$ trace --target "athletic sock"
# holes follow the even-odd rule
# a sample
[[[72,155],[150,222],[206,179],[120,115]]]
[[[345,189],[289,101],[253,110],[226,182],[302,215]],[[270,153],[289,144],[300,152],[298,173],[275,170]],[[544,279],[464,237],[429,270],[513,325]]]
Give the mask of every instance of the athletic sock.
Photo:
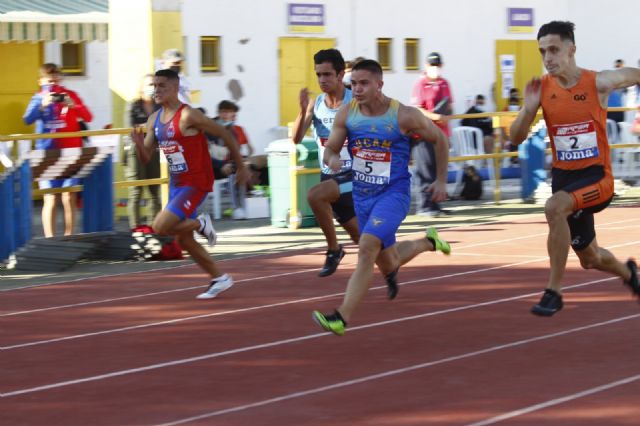
[[[205,225],[204,219],[200,218],[196,219],[199,221],[200,225],[199,229],[198,227],[198,232],[201,233],[204,231]]]

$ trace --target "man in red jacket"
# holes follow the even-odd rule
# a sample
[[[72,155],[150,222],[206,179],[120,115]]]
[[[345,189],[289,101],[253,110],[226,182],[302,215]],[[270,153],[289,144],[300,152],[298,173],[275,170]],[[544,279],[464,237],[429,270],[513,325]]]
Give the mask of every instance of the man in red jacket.
[[[81,130],[79,121],[89,122],[93,119],[91,113],[76,93],[60,84],[62,76],[57,64],[47,63],[41,66],[39,83],[40,91],[33,96],[23,117],[24,123],[29,124],[36,122],[36,133],[48,133],[75,132]],[[45,194],[42,211],[42,219],[45,237],[53,237],[55,232],[55,215],[57,199],[61,198],[64,209],[65,226],[64,235],[69,235],[73,233],[75,221],[76,193],[66,192],[62,194]],[[36,148],[45,150],[82,147],[82,138],[77,136],[72,138],[49,139],[40,139],[36,141]],[[79,184],[79,179],[58,179],[56,180],[40,181],[39,185],[41,189],[68,187]]]

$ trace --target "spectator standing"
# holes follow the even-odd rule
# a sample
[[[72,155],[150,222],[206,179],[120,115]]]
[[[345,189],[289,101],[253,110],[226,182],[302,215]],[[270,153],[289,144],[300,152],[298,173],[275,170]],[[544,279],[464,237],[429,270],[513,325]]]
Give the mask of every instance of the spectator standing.
[[[427,56],[425,72],[414,85],[411,97],[411,105],[420,109],[425,116],[433,121],[449,139],[451,133],[449,128],[447,116],[453,113],[452,105],[453,99],[449,83],[441,75],[443,63],[440,53],[434,52]],[[432,141],[418,141],[413,144],[412,155],[416,169],[415,176],[419,184],[417,215],[439,216],[444,213],[439,204],[431,199],[431,192],[426,191],[436,179],[436,168],[434,147]]]
[[[130,109],[130,126],[135,128],[146,124],[150,115],[158,109],[154,101],[154,83],[152,74],[148,74],[143,77],[139,98],[132,102]],[[134,146],[129,149],[125,150],[124,163],[126,167],[125,172],[125,178],[128,180],[139,180],[160,178],[160,155],[158,149],[153,153],[148,163],[141,162],[138,157]],[[129,223],[131,228],[141,224],[140,207],[143,189],[141,186],[129,187],[128,213]],[[151,218],[154,218],[159,212],[161,208],[159,185],[147,185],[150,196],[151,205],[150,210]]]
[[[36,123],[36,133],[47,133],[76,132],[82,130],[78,121],[90,122],[93,118],[91,113],[75,92],[61,85],[62,75],[57,65],[52,63],[45,63],[40,67],[39,90],[31,99],[23,118],[26,124]],[[42,219],[45,237],[53,237],[55,233],[55,213],[58,200],[62,201],[64,212],[64,235],[70,235],[74,232],[75,220],[75,211],[77,200],[76,193],[67,192],[60,194],[45,194],[43,198]],[[83,144],[82,136],[56,139],[40,139],[36,141],[36,149],[46,150],[70,148],[81,148]],[[81,180],[69,178],[44,181],[39,181],[39,187],[43,189],[67,187],[78,185]]]

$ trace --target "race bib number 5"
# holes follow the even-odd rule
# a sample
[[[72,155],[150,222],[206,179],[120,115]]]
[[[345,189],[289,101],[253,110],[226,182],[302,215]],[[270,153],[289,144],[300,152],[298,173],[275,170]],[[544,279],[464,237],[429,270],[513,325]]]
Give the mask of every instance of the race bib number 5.
[[[357,181],[371,184],[384,185],[389,183],[391,164],[391,152],[386,152],[362,149],[353,149],[353,161],[352,166],[354,181]]]
[[[560,125],[555,125],[553,129],[554,133],[554,141],[556,149],[556,153],[558,161],[574,161],[592,158],[599,155],[595,126],[593,120],[588,122]]]

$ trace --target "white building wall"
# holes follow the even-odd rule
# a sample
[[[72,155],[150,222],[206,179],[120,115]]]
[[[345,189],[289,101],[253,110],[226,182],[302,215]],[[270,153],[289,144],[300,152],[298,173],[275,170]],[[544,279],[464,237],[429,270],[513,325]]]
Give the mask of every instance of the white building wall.
[[[404,38],[420,38],[419,54],[422,61],[431,50],[441,52],[445,63],[443,74],[450,82],[453,90],[455,112],[462,113],[475,95],[481,93],[491,99],[490,89],[495,77],[495,39],[535,39],[535,33],[511,34],[507,32],[507,7],[530,7],[534,9],[535,27],[554,19],[574,21],[577,25],[576,36],[578,65],[594,69],[609,69],[616,58],[623,58],[629,66],[636,66],[640,55],[637,49],[640,31],[637,21],[640,14],[640,0],[608,0],[604,3],[593,0],[444,0],[310,0],[306,2],[325,4],[326,26],[324,34],[300,35],[287,33],[286,8],[288,3],[304,3],[304,0],[190,0],[181,2],[187,71],[192,90],[201,90],[201,104],[213,117],[218,101],[232,98],[227,84],[232,80],[239,80],[244,94],[238,102],[241,108],[238,122],[245,127],[254,146],[261,153],[276,136],[279,119],[279,97],[278,42],[280,37],[319,37],[334,38],[346,59],[361,56],[376,58],[376,37],[393,37],[393,70],[385,73],[385,93],[404,102],[408,102],[411,88],[420,71],[404,71]],[[111,96],[108,88],[107,43],[90,41],[87,45],[87,75],[83,77],[67,77],[65,84],[79,93],[94,113],[93,130],[111,122]],[[205,35],[222,36],[222,73],[204,74],[199,71],[200,55],[199,37]],[[59,63],[59,44],[46,43],[45,60]]]
[[[107,124],[111,123],[112,109],[111,96],[108,79],[108,42],[93,41],[85,43],[86,49],[85,55],[86,72],[84,76],[66,76],[62,84],[78,93],[81,98],[93,114],[93,121],[88,125],[91,130],[101,129]],[[44,50],[44,61],[61,64],[61,50],[59,42],[46,42]]]

